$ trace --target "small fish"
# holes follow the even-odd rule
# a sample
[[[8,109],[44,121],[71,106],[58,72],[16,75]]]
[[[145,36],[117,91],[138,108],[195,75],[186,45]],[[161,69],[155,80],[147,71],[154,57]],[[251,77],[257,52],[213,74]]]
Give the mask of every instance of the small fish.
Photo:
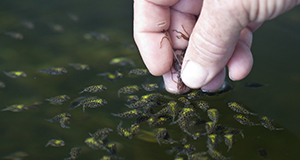
[[[70,160],[70,159],[74,160],[75,159],[79,156],[81,152],[81,148],[79,147],[74,147],[72,148],[71,149],[70,154],[71,156],[67,158],[64,158],[64,160]]]
[[[110,60],[109,64],[114,65],[124,66],[130,64],[131,66],[135,66],[135,64],[132,59],[125,57],[118,57],[116,58],[112,58],[114,59]]]
[[[119,89],[118,92],[118,97],[120,97],[120,93],[127,94],[131,94],[136,92],[140,90],[141,88],[139,86],[135,85],[127,85],[129,86],[125,86]]]
[[[181,145],[173,147],[172,148],[172,152],[176,152],[177,153],[176,155],[178,156],[183,154],[184,155],[188,155],[196,150],[197,149],[193,146],[195,145],[189,144],[183,144],[185,145]]]
[[[110,143],[106,145],[106,146],[108,150],[109,155],[110,153],[110,156],[115,157],[113,158],[117,157],[117,144],[115,143]]]
[[[163,124],[168,121],[172,119],[172,118],[171,116],[163,115],[165,116],[156,117],[152,117],[147,120],[148,123],[150,127],[158,126]]]
[[[63,102],[70,99],[71,98],[67,95],[60,95],[53,97],[52,97],[44,100],[50,101],[51,104],[58,105],[62,105],[62,101]]]
[[[80,63],[69,63],[68,65],[73,67],[77,70],[90,70],[90,69],[89,65]]]
[[[103,40],[107,41],[111,38],[107,37],[109,36],[103,33],[91,32],[90,33],[91,35],[95,37],[95,38],[99,40]]]
[[[244,133],[243,135],[242,130],[235,128],[229,128],[228,131],[227,135],[228,134],[233,134],[234,136],[238,134],[239,134],[243,137],[241,138],[244,138]]]
[[[196,153],[195,153],[188,155],[188,160],[208,160],[210,159],[206,156],[207,154],[207,152],[198,152]]]
[[[215,123],[211,121],[207,121],[205,127],[207,135],[208,134],[214,133],[213,132],[215,128]]]
[[[61,147],[65,145],[65,142],[63,140],[59,139],[53,139],[49,140],[47,144],[44,146],[46,147],[50,145],[54,147]]]
[[[129,71],[128,75],[130,76],[131,74],[140,75],[148,75],[149,73],[148,69],[139,68],[137,69],[133,69]]]
[[[94,85],[84,88],[84,90],[78,93],[80,94],[84,92],[88,92],[93,93],[101,92],[107,89],[107,87],[103,85]]]
[[[91,137],[96,138],[94,139],[106,137],[107,135],[113,131],[113,129],[106,127],[107,128],[99,129],[93,134],[89,133]]]
[[[143,90],[149,91],[153,91],[159,88],[158,84],[154,83],[145,83],[147,84],[142,84],[142,87],[145,89]]]
[[[118,79],[123,77],[123,74],[118,71],[114,71],[116,72],[114,74],[109,72],[101,73],[97,74],[97,76],[104,76],[104,78],[108,80],[113,82],[117,80]]]
[[[219,145],[220,139],[217,134],[210,134],[208,135],[207,136],[207,147],[210,149],[208,150],[213,150]]]
[[[120,117],[123,118],[130,118],[138,116],[142,114],[142,111],[136,109],[132,109],[134,110],[130,110],[122,113],[114,114],[116,113],[110,113],[114,116]]]
[[[139,99],[143,99],[146,100],[150,102],[151,101],[155,101],[164,96],[160,93],[149,93],[151,94],[147,94],[140,97],[142,98]]]
[[[85,112],[85,108],[88,108],[86,107],[90,108],[94,108],[102,106],[105,104],[107,104],[107,101],[105,99],[99,98],[98,99],[94,99],[86,102],[83,104],[83,112]]]
[[[250,119],[243,115],[239,114],[235,115],[234,116],[234,117],[240,124],[252,126],[257,125],[253,123]]]
[[[178,105],[176,101],[169,101],[167,105],[168,109],[168,111],[173,117],[173,123],[175,121],[175,117],[179,114],[179,109]]]
[[[107,150],[107,149],[103,141],[95,138],[94,137],[90,137],[86,139],[85,142],[89,147],[95,150],[99,149],[103,150]]]
[[[81,101],[85,99],[87,97],[81,96],[83,97],[78,97],[73,100],[70,104],[69,110],[73,109],[81,105]]]
[[[71,117],[71,114],[64,112],[62,113],[60,113],[55,116],[54,117],[50,119],[46,119],[47,121],[52,122],[58,122],[65,117]]]
[[[215,150],[210,150],[209,148],[208,153],[212,158],[219,160],[226,160],[228,159],[219,152]]]
[[[238,113],[246,114],[249,115],[247,114],[254,115],[258,115],[256,113],[252,113],[250,112],[246,109],[236,102],[229,102],[228,105],[229,108]]]
[[[256,82],[248,82],[244,84],[245,87],[252,88],[258,88],[266,86],[266,85],[261,84]]]
[[[121,120],[118,126],[117,125],[117,130],[118,134],[126,138],[131,139],[133,138],[133,133],[131,132],[132,131],[122,127],[123,122]]]
[[[218,121],[219,119],[219,113],[217,109],[213,108],[209,109],[207,111],[208,116],[210,119],[211,120],[214,122],[215,125]]]
[[[227,152],[231,149],[234,142],[233,139],[234,135],[232,134],[225,134],[224,136],[224,140],[225,144],[229,147],[228,148]]]
[[[184,103],[185,106],[189,106],[191,103],[187,98],[183,97],[179,97],[178,100],[183,103]]]
[[[128,102],[135,102],[139,100],[139,97],[136,95],[127,95],[129,96],[125,96],[125,100]]]
[[[88,41],[94,40],[93,39],[93,35],[89,33],[85,33],[84,35],[83,33],[83,38]]]
[[[78,22],[79,21],[79,17],[76,15],[72,13],[69,13],[67,14],[70,19],[75,22]]]
[[[4,34],[9,36],[15,39],[22,40],[23,39],[23,35],[21,33],[15,32],[11,32],[5,31]]]
[[[200,138],[205,136],[206,134],[206,133],[202,131],[199,131],[194,133],[190,136],[192,136],[194,140],[196,140]]]
[[[62,117],[59,122],[60,122],[60,126],[63,128],[68,128],[66,129],[70,128],[70,127],[66,125],[70,123],[70,117]]]
[[[64,31],[64,27],[62,25],[53,23],[49,23],[49,27],[55,32],[60,33]]]
[[[0,81],[0,88],[5,88],[6,86],[4,82]]]
[[[5,75],[6,74],[8,77],[13,78],[22,78],[27,76],[25,72],[21,71],[13,71],[7,72],[3,71]]]
[[[207,101],[199,100],[200,101],[196,101],[192,103],[197,107],[198,107],[204,111],[208,111],[206,110],[209,109],[209,105]]]
[[[258,148],[258,154],[263,157],[267,160],[267,152],[264,148],[260,148],[259,150]]]
[[[28,156],[28,153],[27,153],[23,151],[19,151],[12,153],[6,156],[2,157],[4,159],[18,160],[22,160],[24,157]]]
[[[272,121],[266,116],[261,116],[260,115],[259,120],[264,127],[270,130],[283,130],[283,128],[275,128]]]
[[[29,29],[34,29],[35,27],[34,23],[32,21],[26,20],[22,20],[21,22],[23,26],[27,27]]]
[[[26,105],[22,104],[13,104],[15,105],[11,105],[1,110],[1,111],[5,111],[20,112],[26,110],[28,110],[28,107]]]
[[[177,143],[177,142],[171,139],[168,133],[166,128],[158,128],[156,131],[155,135],[156,139],[159,144],[160,145],[161,145],[160,141],[164,142],[162,143],[170,144]]]
[[[62,74],[67,73],[67,70],[63,67],[52,67],[50,68],[38,71],[36,72],[39,73],[45,73],[53,75],[58,75]]]
[[[199,98],[203,97],[203,93],[199,88],[198,90],[194,90],[189,93],[188,94],[188,99],[201,99]]]

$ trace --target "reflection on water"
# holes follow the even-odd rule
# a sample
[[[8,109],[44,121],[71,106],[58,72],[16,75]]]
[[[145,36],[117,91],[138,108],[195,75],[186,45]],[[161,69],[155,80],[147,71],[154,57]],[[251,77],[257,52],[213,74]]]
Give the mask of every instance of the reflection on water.
[[[209,118],[206,111],[196,108],[187,121],[178,121],[178,116],[175,117],[176,124],[171,125],[174,116],[167,115],[157,117],[169,119],[166,122],[152,127],[146,120],[139,124],[139,131],[130,139],[120,136],[117,131],[117,127],[122,120],[122,127],[128,129],[137,121],[137,117],[125,118],[114,116],[110,113],[126,113],[133,102],[127,102],[127,94],[117,94],[120,88],[130,85],[137,85],[141,87],[135,94],[139,99],[143,95],[157,92],[162,94],[160,106],[153,109],[156,114],[166,107],[169,101],[176,101],[181,112],[185,105],[178,100],[179,96],[169,94],[161,88],[148,91],[143,89],[142,84],[161,84],[161,78],[149,75],[139,75],[131,74],[130,70],[145,67],[133,43],[132,34],[132,1],[125,0],[98,1],[94,0],[84,1],[28,1],[24,2],[14,1],[2,2],[1,8],[0,35],[0,65],[3,72],[0,76],[0,81],[4,83],[0,89],[2,109],[15,104],[25,104],[15,106],[26,106],[25,110],[18,112],[0,111],[0,157],[10,156],[23,157],[23,159],[62,159],[70,156],[71,147],[81,147],[81,153],[77,159],[98,159],[110,153],[105,150],[94,150],[86,144],[85,140],[98,130],[107,127],[114,130],[107,135],[108,142],[117,146],[117,156],[127,159],[175,159],[176,151],[184,153],[178,156],[188,159],[185,153],[193,154],[198,152],[207,151],[207,144],[214,145],[208,140],[209,136],[204,133],[201,138],[195,140],[189,135],[198,132],[207,132],[203,123],[184,130],[183,122],[193,125],[201,118],[206,121],[214,121],[226,129],[217,133],[220,143],[215,149],[226,157],[233,159],[264,159],[264,155],[269,159],[297,159],[300,133],[298,125],[300,112],[298,99],[300,83],[298,44],[300,37],[300,22],[296,17],[299,13],[299,7],[279,17],[273,21],[267,22],[254,35],[253,51],[255,60],[253,71],[244,81],[230,83],[234,89],[228,93],[217,96],[205,96],[200,99],[208,103],[210,108],[216,108],[219,113],[218,120]],[[257,115],[246,115],[255,125],[253,126],[243,125],[234,119],[234,115],[239,114],[227,107],[229,102],[236,102]],[[85,112],[82,111],[82,106],[69,110],[72,100],[95,96],[107,101],[107,104],[92,108],[98,103],[86,104]],[[62,128],[60,123],[45,121],[63,112],[72,114],[66,123],[69,128]],[[242,130],[243,136],[238,135],[234,136],[232,147],[228,150],[230,143],[222,136],[231,130],[227,128],[236,128]],[[282,130],[269,130],[260,125],[259,116],[266,116],[273,120],[275,128],[285,128]],[[155,134],[158,128],[166,128],[170,138],[179,143],[167,144],[163,143],[166,137],[160,135],[160,145]],[[64,67],[67,73],[59,75],[53,75],[36,72],[53,67]],[[86,92],[79,93],[87,87],[102,84],[108,89],[96,93]],[[109,62],[118,57],[126,57],[130,62],[122,66]],[[61,147],[45,146],[52,139],[64,140],[65,145]],[[6,75],[9,71],[24,72],[27,77],[15,78]],[[50,103],[46,100],[60,95],[64,95],[70,97],[61,101]],[[187,143],[196,149],[187,150],[178,149],[187,137]],[[263,85],[260,87],[245,87],[249,82]],[[137,110],[150,113],[144,106]],[[89,69],[83,70],[77,69],[87,64]],[[194,102],[199,100],[189,100]]]

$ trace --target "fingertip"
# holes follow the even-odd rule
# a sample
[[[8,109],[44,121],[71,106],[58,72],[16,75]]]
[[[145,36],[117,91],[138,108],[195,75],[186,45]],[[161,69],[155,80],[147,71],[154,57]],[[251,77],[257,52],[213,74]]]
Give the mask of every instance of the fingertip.
[[[229,78],[234,81],[236,81],[244,79],[250,72],[252,68],[253,64],[253,59],[251,51],[249,47],[244,43],[240,41],[237,44],[233,54],[227,65],[228,67],[229,74]]]

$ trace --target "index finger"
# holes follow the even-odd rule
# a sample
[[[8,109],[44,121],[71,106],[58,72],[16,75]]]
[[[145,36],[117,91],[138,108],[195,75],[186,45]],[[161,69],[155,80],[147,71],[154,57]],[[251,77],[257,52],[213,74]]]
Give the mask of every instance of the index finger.
[[[166,35],[161,31],[167,31],[170,25],[170,6],[171,6],[178,2],[178,0],[134,0],[134,38],[138,47],[144,62],[151,73],[152,74],[158,76],[162,75],[168,72],[172,66],[173,58],[173,52],[172,47],[170,43],[167,39],[162,38]]]

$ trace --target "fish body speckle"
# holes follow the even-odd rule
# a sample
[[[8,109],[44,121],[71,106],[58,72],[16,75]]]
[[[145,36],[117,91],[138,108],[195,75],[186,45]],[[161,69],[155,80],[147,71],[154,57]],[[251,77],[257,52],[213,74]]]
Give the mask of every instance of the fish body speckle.
[[[107,87],[103,85],[94,85],[84,88],[84,90],[78,93],[80,94],[84,92],[96,93],[99,92],[103,91],[107,89]]]
[[[67,73],[67,70],[63,67],[52,67],[50,68],[38,71],[36,72],[39,73],[45,73],[53,75],[58,75],[62,74]]]
[[[197,101],[196,100],[193,104],[197,107],[198,107],[204,111],[207,111],[209,108],[209,106],[208,102],[201,100]]]
[[[236,102],[229,102],[228,105],[229,108],[238,113],[247,114],[248,115],[249,114],[253,115],[257,115],[257,114],[249,112],[249,111]]]

